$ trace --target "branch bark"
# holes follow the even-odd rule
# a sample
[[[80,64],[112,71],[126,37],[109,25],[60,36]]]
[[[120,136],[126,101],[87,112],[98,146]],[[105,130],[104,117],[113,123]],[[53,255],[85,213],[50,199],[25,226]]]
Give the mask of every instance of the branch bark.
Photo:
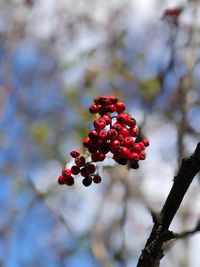
[[[174,182],[164,205],[160,213],[152,215],[154,223],[154,225],[150,235],[142,252],[138,261],[137,267],[158,267],[163,256],[163,247],[164,243],[168,241],[173,234],[173,233],[169,231],[169,227],[189,187],[194,178],[199,171],[200,173],[200,142],[199,142],[193,154],[188,158],[183,160],[177,175],[174,178]]]

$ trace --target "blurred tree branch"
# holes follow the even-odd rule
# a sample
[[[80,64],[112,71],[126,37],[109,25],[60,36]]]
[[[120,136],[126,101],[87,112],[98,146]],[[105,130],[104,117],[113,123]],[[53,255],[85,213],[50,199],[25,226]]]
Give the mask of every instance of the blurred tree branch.
[[[175,176],[173,185],[164,205],[160,213],[153,215],[154,226],[150,235],[143,250],[138,262],[137,267],[154,267],[159,266],[160,261],[164,255],[163,254],[163,245],[171,238],[172,234],[168,229],[188,189],[191,183],[196,175],[200,170],[200,144],[199,142],[193,154],[187,159],[183,159],[181,166],[178,172],[177,176]],[[197,231],[196,228],[195,230],[182,234],[182,237]]]

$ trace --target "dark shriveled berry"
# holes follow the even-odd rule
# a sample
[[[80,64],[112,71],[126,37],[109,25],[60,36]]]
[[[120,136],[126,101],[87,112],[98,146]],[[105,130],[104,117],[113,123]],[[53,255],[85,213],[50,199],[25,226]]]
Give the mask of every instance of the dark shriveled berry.
[[[80,167],[76,166],[72,166],[71,169],[71,173],[74,175],[78,175],[80,172]]]
[[[99,184],[101,181],[101,176],[97,174],[98,175],[94,175],[93,180],[94,183]]]
[[[82,181],[83,185],[87,187],[91,185],[92,181],[92,178],[88,177],[85,177]]]
[[[72,186],[74,183],[74,178],[71,176],[70,176],[66,177],[66,179],[65,184],[69,186]]]

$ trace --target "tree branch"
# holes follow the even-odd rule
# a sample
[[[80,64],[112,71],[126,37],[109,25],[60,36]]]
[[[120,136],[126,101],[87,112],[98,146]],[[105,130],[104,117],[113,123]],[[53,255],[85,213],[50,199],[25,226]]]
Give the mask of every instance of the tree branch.
[[[200,172],[200,144],[199,142],[193,154],[187,159],[183,159],[179,170],[177,176],[175,176],[173,185],[171,189],[164,205],[160,213],[158,214],[153,214],[153,218],[154,224],[152,231],[149,237],[138,261],[137,267],[158,267],[160,263],[161,258],[164,256],[162,248],[164,243],[168,241],[173,234],[168,229],[182,201],[191,183],[198,172]]]

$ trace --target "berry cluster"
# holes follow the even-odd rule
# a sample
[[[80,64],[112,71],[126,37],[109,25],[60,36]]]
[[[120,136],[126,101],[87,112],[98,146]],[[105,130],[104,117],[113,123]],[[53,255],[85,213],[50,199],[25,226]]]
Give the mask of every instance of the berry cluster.
[[[93,122],[94,129],[90,130],[87,137],[83,140],[83,145],[91,157],[91,161],[87,162],[85,157],[77,150],[72,150],[70,153],[71,157],[74,158],[75,164],[71,169],[64,169],[58,179],[59,184],[74,185],[74,179],[73,175],[77,175],[79,174],[84,177],[82,182],[85,186],[89,186],[92,182],[97,183],[101,183],[101,178],[94,163],[104,161],[108,153],[112,154],[112,159],[119,164],[128,166],[133,169],[137,169],[139,160],[144,160],[146,156],[144,150],[149,144],[148,140],[144,138],[137,143],[136,139],[139,133],[139,129],[134,118],[125,112],[125,104],[121,102],[114,96],[100,96],[94,99],[94,103],[90,106],[89,110],[91,114],[96,114],[97,118]]]

